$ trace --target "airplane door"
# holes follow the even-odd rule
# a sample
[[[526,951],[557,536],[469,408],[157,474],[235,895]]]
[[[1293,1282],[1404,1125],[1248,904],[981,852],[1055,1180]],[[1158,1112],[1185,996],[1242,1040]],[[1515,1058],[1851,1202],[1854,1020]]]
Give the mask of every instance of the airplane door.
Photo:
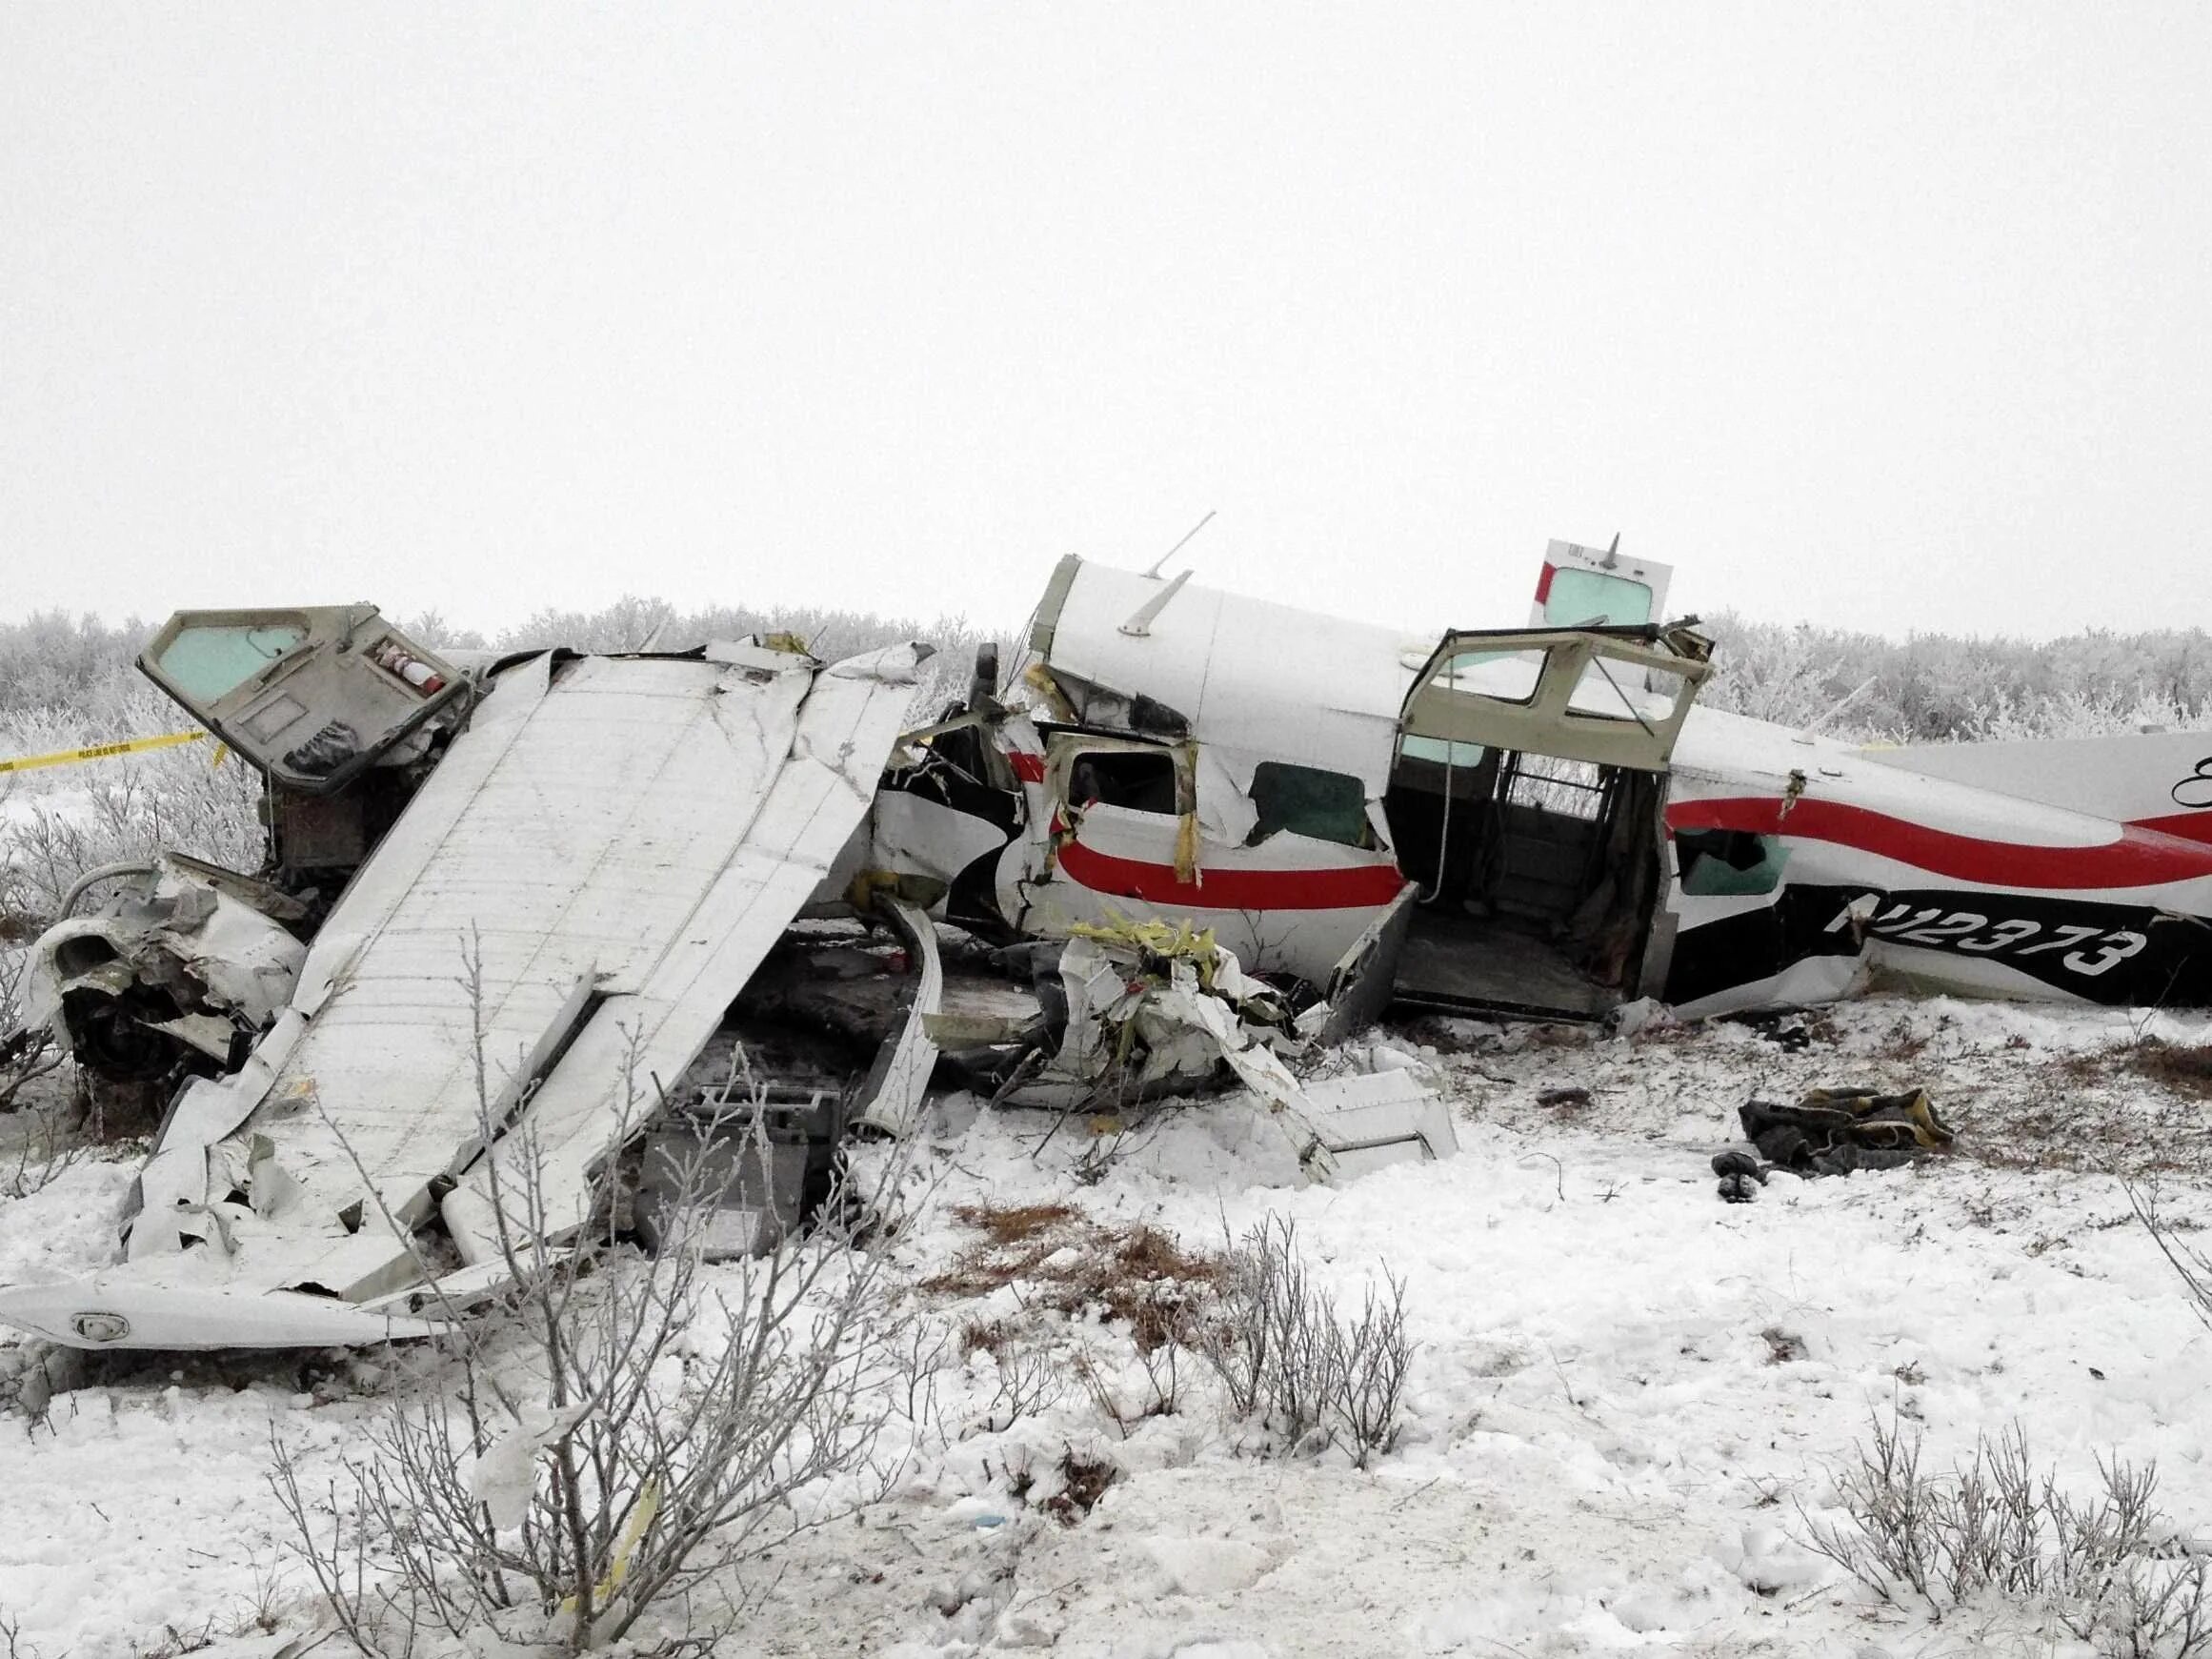
[[[1710,672],[1707,642],[1683,629],[1651,639],[1630,630],[1543,629],[1523,631],[1456,631],[1447,635],[1422,664],[1400,710],[1400,741],[1493,749],[1663,773],[1698,688]]]
[[[336,792],[464,690],[464,676],[384,620],[374,606],[182,612],[174,615],[139,658],[140,669],[239,754],[291,790],[316,797]]]
[[[1447,635],[1423,663],[1401,708],[1398,753],[1386,803],[1394,844],[1417,855],[1400,868],[1424,888],[1401,953],[1397,995],[1411,1005],[1595,1020],[1631,997],[1655,990],[1665,974],[1669,875],[1663,867],[1665,799],[1674,742],[1707,670],[1705,640],[1683,630],[1559,628]]]

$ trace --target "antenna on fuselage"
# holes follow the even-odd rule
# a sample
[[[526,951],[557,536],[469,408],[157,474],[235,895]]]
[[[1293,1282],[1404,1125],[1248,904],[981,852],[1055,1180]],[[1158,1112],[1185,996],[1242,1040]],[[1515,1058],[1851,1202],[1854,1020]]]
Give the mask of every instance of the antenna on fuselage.
[[[1166,586],[1149,599],[1120,626],[1119,633],[1134,637],[1143,637],[1149,636],[1151,624],[1188,581],[1192,572],[1187,567],[1168,581]]]
[[[1165,553],[1144,574],[1147,578],[1156,579],[1165,564],[1201,531],[1217,514],[1217,510],[1209,510],[1207,514],[1181,538]]]

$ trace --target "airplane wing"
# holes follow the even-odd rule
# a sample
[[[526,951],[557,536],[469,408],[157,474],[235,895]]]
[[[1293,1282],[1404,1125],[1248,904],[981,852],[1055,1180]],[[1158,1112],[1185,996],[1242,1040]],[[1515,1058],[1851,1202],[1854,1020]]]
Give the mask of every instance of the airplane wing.
[[[0,1319],[76,1345],[201,1347],[361,1343],[429,1328],[390,1300],[425,1281],[412,1232],[439,1215],[468,1270],[496,1256],[492,1165],[513,1181],[524,1159],[538,1166],[548,1236],[582,1222],[590,1171],[640,1125],[656,1085],[679,1077],[860,822],[908,709],[923,647],[903,644],[824,668],[799,655],[741,644],[696,658],[536,658],[504,673],[314,940],[292,1003],[236,1076],[196,1082],[181,1096],[147,1166],[123,1262],[81,1284],[0,1289]]]

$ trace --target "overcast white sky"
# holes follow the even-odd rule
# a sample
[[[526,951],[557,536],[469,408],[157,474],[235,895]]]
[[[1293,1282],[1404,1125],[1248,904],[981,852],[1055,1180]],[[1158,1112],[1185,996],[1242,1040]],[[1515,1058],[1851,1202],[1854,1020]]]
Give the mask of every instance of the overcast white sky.
[[[2212,622],[2212,11],[2196,5],[1737,5],[593,7],[9,4],[0,10],[0,617],[51,605],[154,615],[181,605],[366,599],[482,626],[635,591],[695,602],[799,600],[1018,621],[1063,551],[1146,564],[1211,507],[1221,515],[1191,549],[1204,579],[1380,619],[1475,625],[1518,621],[1546,536],[1604,541],[1679,565],[1679,604],[1877,628],[2023,632]]]

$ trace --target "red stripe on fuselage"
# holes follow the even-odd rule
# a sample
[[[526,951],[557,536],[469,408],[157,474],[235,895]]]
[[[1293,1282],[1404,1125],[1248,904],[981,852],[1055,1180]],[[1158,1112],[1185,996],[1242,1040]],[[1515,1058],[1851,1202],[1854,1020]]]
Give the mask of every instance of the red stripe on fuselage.
[[[2212,810],[2200,809],[2168,816],[2133,820],[2131,827],[2198,843],[2212,843]]]
[[[1948,832],[1840,802],[1800,798],[1793,805],[1774,797],[1679,801],[1667,809],[1670,830],[1725,829],[1830,842],[1886,858],[1945,878],[1996,887],[2058,890],[2152,886],[2212,875],[2212,849],[2198,841],[2133,825],[2121,826],[2117,840],[2091,846],[2043,846],[1998,841]]]
[[[1046,775],[1046,762],[1042,756],[1009,749],[1007,754],[1015,775],[1021,781],[1027,783],[1042,782]]]
[[[1377,863],[1308,869],[1203,869],[1201,881],[1180,880],[1173,867],[1104,854],[1070,839],[1057,846],[1057,866],[1068,879],[1096,893],[1156,904],[1197,909],[1311,910],[1382,907],[1396,898],[1405,880],[1393,863]]]

